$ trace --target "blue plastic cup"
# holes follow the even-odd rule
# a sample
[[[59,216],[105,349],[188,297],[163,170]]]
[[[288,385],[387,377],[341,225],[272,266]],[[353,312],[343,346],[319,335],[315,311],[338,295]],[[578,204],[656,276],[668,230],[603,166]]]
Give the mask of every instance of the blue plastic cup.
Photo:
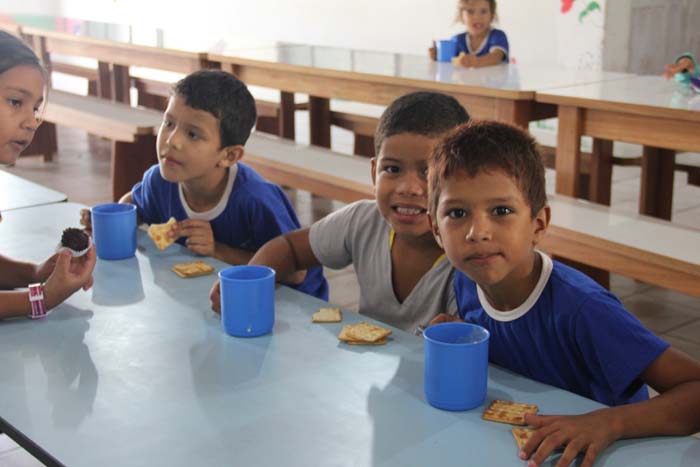
[[[486,395],[488,375],[488,354],[489,332],[481,326],[459,322],[451,322],[430,326],[424,332],[424,391],[428,402],[436,408],[454,411],[467,410],[477,407],[483,403]]]
[[[452,40],[441,40],[436,42],[437,52],[437,60],[440,62],[450,62],[452,58],[456,55],[457,47],[457,43]]]
[[[136,206],[131,204],[108,203],[95,206],[91,208],[91,215],[93,238],[98,258],[106,260],[118,260],[133,257],[135,253],[137,244],[136,237],[137,220],[136,211]]]
[[[227,334],[238,337],[253,337],[267,334],[271,332],[274,324],[274,301],[275,271],[268,267],[256,265],[231,266],[219,272],[221,295],[221,319],[223,328]]]

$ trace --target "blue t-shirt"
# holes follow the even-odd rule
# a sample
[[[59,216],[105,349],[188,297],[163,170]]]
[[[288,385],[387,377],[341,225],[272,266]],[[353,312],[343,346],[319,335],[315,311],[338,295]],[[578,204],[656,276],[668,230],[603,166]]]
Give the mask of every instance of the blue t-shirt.
[[[232,173],[227,188],[230,192],[227,202],[211,214],[210,222],[215,240],[231,247],[252,251],[256,251],[268,241],[286,232],[297,229],[301,226],[287,197],[280,187],[265,180],[251,168],[238,162],[234,181]],[[132,198],[139,215],[148,224],[165,222],[172,216],[178,221],[190,218],[184,205],[179,184],[167,181],[162,178],[158,165],[154,165],[145,173],[142,181],[136,184],[132,190]],[[320,267],[308,269],[305,280],[294,288],[324,300],[328,299],[328,286]],[[185,244],[185,237],[178,239],[178,243]]]
[[[478,50],[472,50],[468,35],[466,32],[455,35],[452,39],[457,44],[455,56],[462,52],[475,55],[479,57],[486,55],[496,50],[500,50],[504,53],[503,62],[507,63],[509,60],[509,48],[507,36],[502,30],[492,28],[489,32],[488,36],[482,43]]]
[[[535,380],[567,390],[610,406],[614,406],[648,399],[647,387],[640,379],[642,372],[670,346],[649,331],[627,311],[616,297],[582,273],[543,255],[543,275],[528,300],[518,309],[504,313],[496,311],[490,306],[474,282],[460,271],[456,271],[454,283],[459,313],[464,320],[481,325],[490,332],[489,360],[493,363]]]

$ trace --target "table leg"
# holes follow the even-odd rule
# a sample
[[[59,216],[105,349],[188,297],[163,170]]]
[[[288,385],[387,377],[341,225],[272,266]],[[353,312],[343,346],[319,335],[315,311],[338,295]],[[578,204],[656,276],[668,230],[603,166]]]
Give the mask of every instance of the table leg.
[[[640,214],[648,215],[664,219],[670,220],[672,215],[673,190],[675,159],[675,151],[645,146],[643,152],[641,174],[641,184],[639,210]]]
[[[112,76],[113,76],[111,93],[115,101],[130,104],[130,84],[129,67],[115,64],[113,67],[113,71]]]
[[[593,147],[590,168],[589,191],[589,199],[594,202],[606,205],[610,205],[611,199],[612,170],[613,164],[613,142],[609,140],[602,140],[597,138],[593,140]]]
[[[112,78],[109,63],[102,62],[98,62],[98,96],[105,99],[111,99],[111,84]]]
[[[581,158],[580,147],[582,116],[582,111],[575,107],[563,106],[559,106],[558,115],[558,124],[557,147],[555,164],[556,172],[556,192],[567,196],[578,197],[580,192],[580,162]]]
[[[282,91],[280,93],[280,110],[278,124],[278,135],[281,137],[293,140],[295,139],[295,106],[294,93]]]
[[[309,96],[310,139],[311,144],[327,148],[331,148],[331,121],[330,102],[328,98],[322,98],[313,96]]]

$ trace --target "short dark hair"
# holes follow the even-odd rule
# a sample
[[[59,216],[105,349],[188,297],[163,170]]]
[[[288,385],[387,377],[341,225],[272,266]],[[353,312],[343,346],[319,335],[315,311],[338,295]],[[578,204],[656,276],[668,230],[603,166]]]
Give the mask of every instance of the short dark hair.
[[[39,69],[46,76],[46,72],[39,59],[29,46],[24,43],[20,39],[5,31],[0,31],[0,74],[4,73],[9,70],[17,66],[26,65],[33,66]]]
[[[375,154],[379,155],[381,147],[385,139],[391,136],[402,133],[412,133],[431,137],[440,135],[469,120],[469,114],[454,97],[434,92],[413,92],[400,97],[393,101],[385,110],[381,116],[375,134]]]
[[[470,178],[483,171],[501,170],[514,180],[531,208],[531,215],[533,219],[546,203],[545,171],[540,151],[535,139],[527,132],[513,125],[492,121],[477,121],[458,127],[436,146],[429,161],[428,183],[429,187],[429,204],[432,214],[436,213],[442,185],[446,179],[463,170]]]
[[[244,145],[249,137],[257,118],[255,102],[246,85],[232,74],[217,70],[200,70],[190,74],[175,84],[173,90],[176,95],[184,98],[186,105],[195,109],[208,112],[215,116],[219,122],[221,148],[233,145]]]

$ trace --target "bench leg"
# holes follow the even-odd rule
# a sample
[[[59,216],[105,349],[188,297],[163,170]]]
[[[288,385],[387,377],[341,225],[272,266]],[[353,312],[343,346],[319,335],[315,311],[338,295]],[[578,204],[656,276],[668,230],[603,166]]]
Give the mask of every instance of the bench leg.
[[[112,67],[113,71],[111,84],[112,86],[111,93],[115,101],[130,104],[130,86],[129,67],[115,64]]]
[[[112,197],[115,202],[132,189],[135,183],[141,180],[145,171],[154,164],[157,163],[156,146],[156,135],[139,135],[134,143],[123,142],[113,142],[111,171],[112,189]]]
[[[675,152],[671,150],[649,147],[644,146],[643,152],[641,174],[641,184],[639,208],[640,214],[653,216],[667,220],[671,219],[672,212],[675,159]]]
[[[274,135],[278,135],[279,129],[279,119],[275,117],[267,116],[258,116],[256,123],[256,131],[262,132]]]
[[[98,81],[96,80],[88,80],[88,95],[91,96],[98,96]]]
[[[590,162],[589,197],[590,201],[606,205],[610,205],[611,199],[611,193],[613,158],[613,142],[609,140],[594,139],[593,144],[593,150]]]
[[[53,123],[47,122],[43,122],[38,128],[30,145],[25,150],[22,154],[30,155],[35,154],[39,154],[43,155],[44,161],[49,162],[53,160],[53,156],[57,151],[57,140],[56,127]]]
[[[700,169],[693,169],[688,172],[688,184],[694,185],[696,186],[700,186]]]
[[[363,135],[356,133],[354,135],[354,145],[353,152],[355,155],[359,155],[370,158],[375,157],[374,138],[375,137]]]
[[[112,93],[112,86],[111,84],[112,80],[110,67],[108,63],[103,62],[99,61],[98,64],[98,80],[97,84],[98,90],[98,96],[105,99],[111,99]]]
[[[580,164],[581,156],[580,147],[582,120],[582,111],[575,107],[559,106],[558,115],[558,123],[557,148],[555,164],[556,168],[556,192],[568,196],[575,197],[579,197],[581,192],[580,177]]]
[[[277,133],[280,137],[292,140],[295,140],[295,108],[294,93],[282,91],[280,93],[280,107],[278,123],[278,129]]]
[[[331,147],[331,120],[330,103],[329,99],[312,96],[309,96],[310,139],[310,143],[314,145],[329,148]]]
[[[149,93],[140,89],[137,94],[137,101],[138,105],[144,107],[161,111],[165,111],[167,107],[168,101],[167,97]]]

